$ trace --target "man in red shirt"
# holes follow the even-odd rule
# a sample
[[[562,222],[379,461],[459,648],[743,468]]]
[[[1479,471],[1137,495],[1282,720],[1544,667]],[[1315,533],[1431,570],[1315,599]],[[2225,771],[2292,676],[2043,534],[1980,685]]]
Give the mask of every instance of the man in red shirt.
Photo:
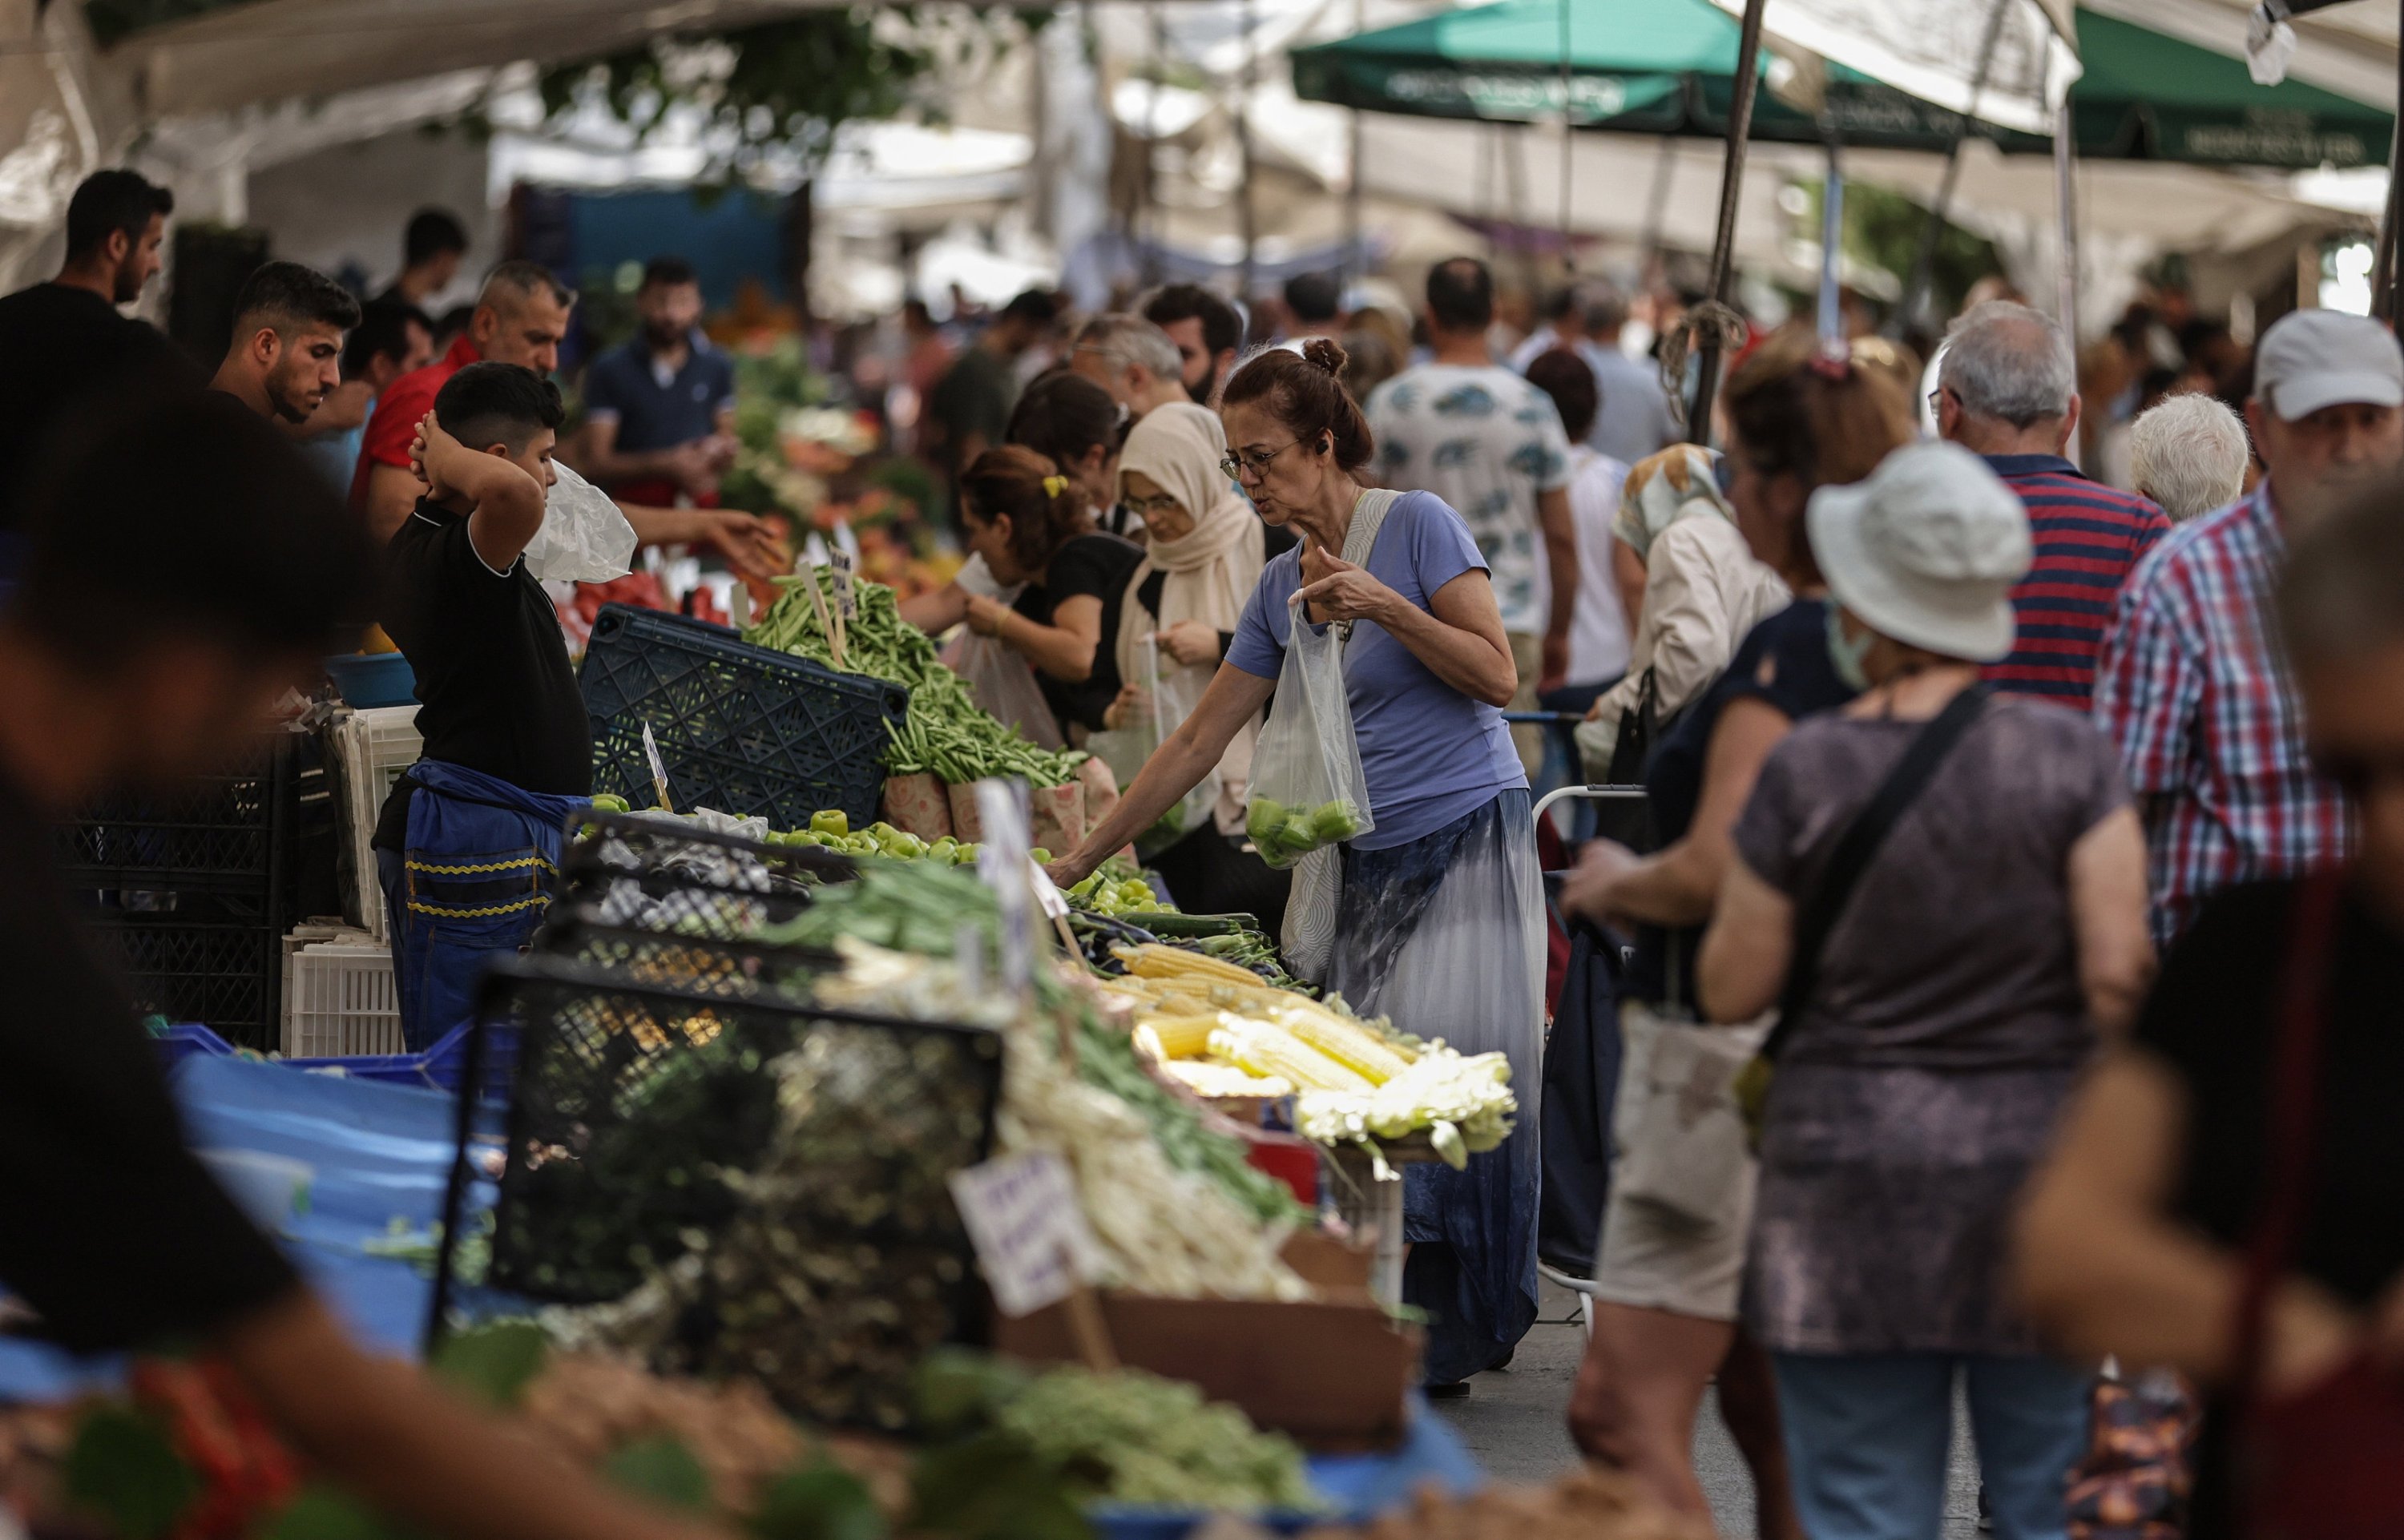
[[[2071,342],[2057,322],[2030,307],[2000,300],[1982,302],[1957,318],[1948,332],[1933,400],[1941,436],[1977,453],[2020,497],[2030,518],[2035,557],[2027,576],[2013,591],[2018,637],[2012,654],[1986,670],[1986,678],[2003,691],[2047,699],[2083,714],[2090,708],[2099,656],[2120,589],[2138,562],[2172,526],[2155,502],[2089,479],[2063,453],[2077,425],[2081,406]]]
[[[539,263],[514,259],[496,266],[486,280],[468,329],[437,362],[398,378],[378,398],[366,431],[351,492],[351,507],[365,517],[373,539],[382,546],[406,523],[423,489],[411,464],[410,450],[419,422],[431,411],[436,395],[458,370],[478,360],[515,364],[546,375],[554,372],[577,295]],[[696,544],[718,550],[738,572],[768,579],[790,567],[770,526],[753,514],[729,510],[650,508],[621,503],[621,508],[643,545]]]
[[[364,515],[377,543],[386,542],[409,516],[422,490],[409,455],[418,423],[426,415],[442,385],[466,364],[485,360],[523,366],[547,375],[557,370],[558,353],[577,295],[538,263],[514,259],[498,265],[487,278],[468,327],[440,360],[396,380],[378,399],[367,429],[351,494],[352,507]]]

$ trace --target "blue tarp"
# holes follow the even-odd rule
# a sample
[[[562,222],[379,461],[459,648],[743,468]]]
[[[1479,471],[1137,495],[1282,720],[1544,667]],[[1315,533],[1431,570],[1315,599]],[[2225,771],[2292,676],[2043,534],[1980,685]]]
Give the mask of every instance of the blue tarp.
[[[360,1248],[399,1217],[419,1232],[440,1217],[456,1101],[445,1092],[299,1071],[272,1062],[198,1053],[179,1059],[169,1071],[170,1083],[195,1148],[252,1151],[306,1161],[314,1171],[307,1211],[285,1225],[286,1251],[365,1342],[396,1354],[414,1356],[428,1308],[431,1283],[406,1262],[367,1255]],[[1400,1504],[1427,1480],[1457,1492],[1473,1490],[1484,1480],[1477,1465],[1447,1423],[1419,1406],[1405,1446],[1388,1454],[1321,1456],[1310,1460],[1311,1480],[1340,1513],[1362,1516]],[[40,1344],[0,1338],[0,1402],[58,1400],[118,1382],[116,1360],[79,1360]],[[1129,1512],[1102,1518],[1097,1527],[1108,1540],[1169,1540],[1192,1526],[1195,1516]]]

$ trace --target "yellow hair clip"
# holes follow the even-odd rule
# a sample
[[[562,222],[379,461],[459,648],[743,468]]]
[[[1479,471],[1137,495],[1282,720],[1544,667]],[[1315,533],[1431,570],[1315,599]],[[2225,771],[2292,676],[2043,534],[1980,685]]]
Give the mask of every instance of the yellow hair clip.
[[[1069,483],[1065,476],[1055,474],[1047,476],[1043,479],[1042,485],[1047,497],[1056,498],[1064,493]]]

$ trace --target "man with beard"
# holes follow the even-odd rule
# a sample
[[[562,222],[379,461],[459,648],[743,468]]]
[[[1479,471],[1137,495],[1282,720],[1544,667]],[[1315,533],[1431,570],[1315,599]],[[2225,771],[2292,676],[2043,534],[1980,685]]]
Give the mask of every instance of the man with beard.
[[[361,320],[359,303],[347,290],[305,265],[272,260],[256,271],[238,292],[231,343],[210,386],[233,398],[259,415],[295,427],[306,424],[325,399],[341,385],[340,365],[345,334]]]
[[[0,357],[11,362],[0,374],[0,537],[15,527],[33,457],[47,439],[57,414],[114,380],[162,371],[198,385],[198,374],[154,326],[121,315],[115,307],[135,301],[160,270],[166,219],[175,206],[172,194],[130,170],[112,168],[94,173],[76,189],[66,217],[66,256],[57,277],[0,299]],[[9,564],[0,553],[0,576]]]
[[[662,256],[647,265],[635,302],[640,324],[635,336],[594,358],[585,380],[585,435],[578,464],[587,477],[624,501],[672,506],[680,492],[700,506],[715,502],[719,477],[733,458],[734,384],[731,360],[698,330],[704,304],[697,276],[687,261]]]
[[[2247,420],[2268,474],[2251,497],[2176,528],[2134,569],[2121,594],[2097,673],[2094,719],[2115,742],[2147,823],[2156,938],[2166,945],[2187,926],[2207,896],[2239,882],[2292,876],[2333,865],[2350,855],[2352,839],[2342,791],[2314,770],[2307,751],[2298,693],[2275,644],[2271,601],[2291,539],[2373,480],[2404,463],[2404,352],[2381,324],[2333,311],[2306,309],[2283,317],[2261,336]]]
[[[1178,348],[1181,362],[1181,382],[1189,397],[1199,405],[1211,406],[1233,367],[1243,343],[1244,323],[1241,314],[1226,300],[1198,284],[1181,283],[1164,286],[1146,295],[1139,305],[1141,315],[1160,328]]]

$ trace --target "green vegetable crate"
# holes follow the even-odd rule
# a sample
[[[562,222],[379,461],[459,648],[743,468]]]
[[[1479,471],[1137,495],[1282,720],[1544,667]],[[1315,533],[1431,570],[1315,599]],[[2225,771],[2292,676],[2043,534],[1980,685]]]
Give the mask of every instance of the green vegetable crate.
[[[648,724],[657,744],[676,806],[764,818],[776,828],[802,827],[820,808],[840,808],[863,826],[876,817],[888,746],[907,719],[908,692],[887,680],[834,671],[800,657],[751,645],[726,628],[670,614],[613,605],[604,607],[594,623],[579,679],[593,725],[595,792],[622,795],[636,807],[655,805],[654,786],[642,735]]]

